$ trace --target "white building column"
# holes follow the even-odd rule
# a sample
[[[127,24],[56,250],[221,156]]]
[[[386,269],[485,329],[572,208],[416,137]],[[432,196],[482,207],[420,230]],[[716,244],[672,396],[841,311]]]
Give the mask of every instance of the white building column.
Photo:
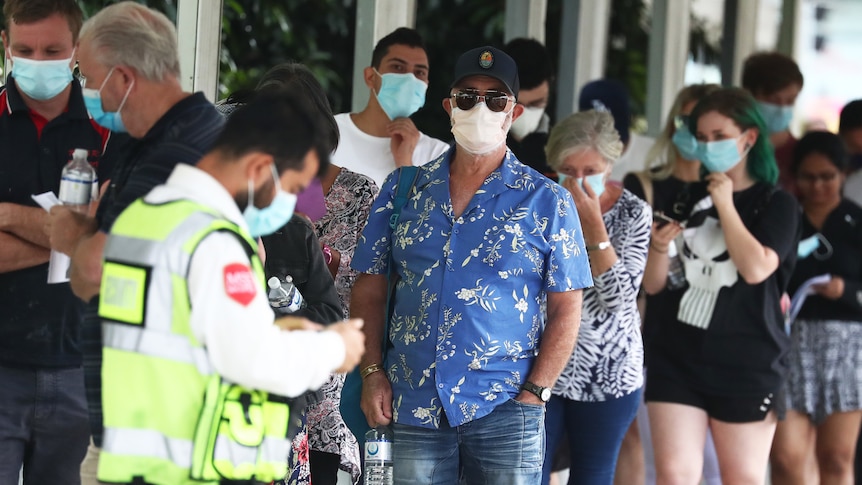
[[[685,70],[689,52],[690,22],[690,0],[653,0],[652,23],[648,57],[648,70],[646,112],[649,135],[655,137],[660,133],[677,93],[684,86]]]
[[[726,86],[740,86],[742,66],[745,59],[756,50],[756,36],[757,22],[760,0],[725,0],[724,11],[721,70],[722,76],[722,84]]]
[[[210,101],[216,101],[218,87],[223,9],[223,0],[178,0],[177,23],[181,77],[181,85],[185,91],[202,91]]]
[[[802,2],[798,0],[783,0],[782,4],[781,15],[782,18],[779,31],[779,35],[776,47],[777,51],[795,59],[798,59],[798,43],[800,24]]]
[[[361,111],[366,105],[369,93],[363,78],[363,69],[371,64],[372,54],[375,45],[380,39],[399,27],[414,27],[416,15],[416,0],[359,0],[357,4],[355,38],[351,112]]]
[[[545,23],[547,12],[547,0],[506,0],[505,9],[505,23],[504,42],[508,42],[516,38],[531,38],[536,40],[543,44],[546,44],[546,34]]]
[[[564,0],[557,82],[557,106],[556,113],[557,119],[561,119],[576,111],[578,107],[578,92],[587,82],[603,77],[606,61],[606,53],[610,15],[611,0]]]

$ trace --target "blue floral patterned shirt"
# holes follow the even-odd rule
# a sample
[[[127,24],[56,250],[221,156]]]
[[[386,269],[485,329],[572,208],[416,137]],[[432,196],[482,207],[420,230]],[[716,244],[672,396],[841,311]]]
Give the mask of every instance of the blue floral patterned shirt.
[[[392,384],[394,421],[402,424],[439,428],[444,413],[450,425],[457,426],[489,414],[498,405],[517,395],[537,355],[544,322],[545,292],[567,292],[593,285],[579,220],[573,200],[565,189],[520,162],[508,150],[501,166],[488,176],[459,218],[454,218],[449,191],[450,151],[419,169],[419,174],[394,231],[388,227],[397,180],[397,170],[386,179],[355,252],[352,266],[362,273],[387,274],[390,248],[394,248],[393,261],[400,280],[396,287],[393,312],[389,326],[390,345],[384,356],[387,373]]]

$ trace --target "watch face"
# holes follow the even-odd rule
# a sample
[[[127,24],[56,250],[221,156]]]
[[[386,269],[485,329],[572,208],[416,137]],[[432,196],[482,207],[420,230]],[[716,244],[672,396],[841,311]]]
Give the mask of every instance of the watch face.
[[[551,389],[547,388],[543,388],[540,393],[540,399],[545,402],[547,402],[550,400],[552,393]]]

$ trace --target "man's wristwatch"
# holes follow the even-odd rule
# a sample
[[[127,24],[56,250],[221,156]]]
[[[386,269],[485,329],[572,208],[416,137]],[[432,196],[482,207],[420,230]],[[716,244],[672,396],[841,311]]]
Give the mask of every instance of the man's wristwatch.
[[[526,381],[522,384],[521,389],[532,393],[538,397],[542,401],[546,403],[550,400],[552,393],[551,389],[549,388],[539,386],[529,381]]]

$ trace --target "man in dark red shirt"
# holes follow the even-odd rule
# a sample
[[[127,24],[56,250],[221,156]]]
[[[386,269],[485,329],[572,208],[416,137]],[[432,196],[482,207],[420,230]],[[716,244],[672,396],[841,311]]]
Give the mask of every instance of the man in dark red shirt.
[[[47,284],[50,246],[43,228],[47,213],[33,202],[31,195],[50,191],[58,193],[62,169],[76,148],[87,149],[89,161],[103,182],[110,178],[111,153],[123,145],[108,131],[91,122],[83,102],[80,85],[71,73],[75,62],[74,46],[82,23],[82,12],[74,0],[6,0],[4,7],[6,23],[2,35],[9,73],[6,86],[0,92],[0,390],[0,483],[18,483],[18,475],[23,465],[25,484],[79,483],[79,466],[87,447],[89,432],[78,338],[82,304],[73,296],[68,283]]]

